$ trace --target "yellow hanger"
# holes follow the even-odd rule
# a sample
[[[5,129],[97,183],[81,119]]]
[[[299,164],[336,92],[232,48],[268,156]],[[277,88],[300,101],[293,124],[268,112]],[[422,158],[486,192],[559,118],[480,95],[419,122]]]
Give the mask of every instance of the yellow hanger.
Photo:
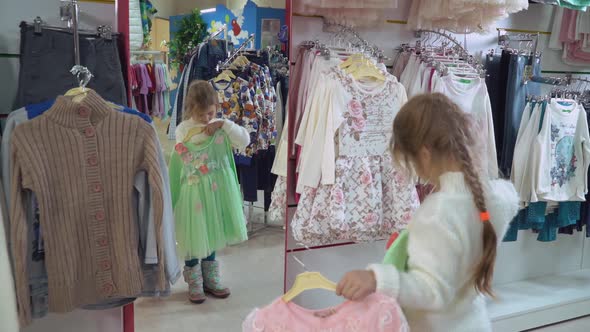
[[[237,77],[229,70],[223,70],[213,81],[216,83],[221,82],[219,81],[231,82],[233,78],[234,79]]]
[[[72,97],[72,101],[75,103],[79,103],[86,97],[88,92],[91,89],[80,87],[76,87],[78,88],[73,88],[69,90],[65,93],[65,96]]]
[[[304,273],[297,275],[293,287],[281,298],[285,302],[289,302],[296,297],[306,290],[319,289],[323,289],[335,292],[337,285],[333,282],[324,277],[321,273],[317,272],[304,272]]]
[[[367,62],[363,64],[356,64],[344,70],[352,75],[355,80],[358,80],[364,78],[371,78],[377,81],[385,82],[386,78],[385,76],[373,63]]]
[[[205,127],[192,127],[188,132],[186,136],[183,140],[184,144],[185,143],[189,142],[191,138],[195,136],[203,133],[205,129]]]
[[[342,69],[343,69],[347,68],[360,61],[364,59],[364,55],[360,54],[357,53],[350,56],[343,62],[338,66]]]

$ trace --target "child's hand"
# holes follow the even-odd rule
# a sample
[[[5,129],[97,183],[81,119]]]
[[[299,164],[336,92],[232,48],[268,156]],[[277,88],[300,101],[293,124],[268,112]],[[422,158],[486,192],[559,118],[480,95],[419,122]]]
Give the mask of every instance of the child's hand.
[[[376,291],[376,279],[374,273],[375,272],[363,270],[348,272],[340,282],[337,287],[336,293],[338,296],[342,296],[349,300],[356,301],[361,301]]]
[[[206,126],[205,131],[207,135],[211,136],[218,130],[223,127],[224,122],[222,121],[217,121],[211,123]]]

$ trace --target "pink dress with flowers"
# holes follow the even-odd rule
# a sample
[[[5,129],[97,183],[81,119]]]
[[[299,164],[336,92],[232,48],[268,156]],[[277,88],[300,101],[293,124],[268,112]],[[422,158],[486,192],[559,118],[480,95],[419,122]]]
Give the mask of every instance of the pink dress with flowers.
[[[214,135],[200,145],[189,143],[177,143],[169,165],[172,199],[176,223],[176,235],[178,246],[178,251],[185,260],[206,258],[214,252],[227,246],[237,244],[247,240],[247,232],[241,197],[230,140],[223,130],[218,130]]]
[[[343,241],[367,242],[389,238],[392,233],[405,228],[412,214],[419,205],[419,198],[412,182],[395,167],[389,150],[393,119],[407,98],[404,89],[393,76],[389,75],[384,83],[379,84],[359,82],[335,67],[329,73],[328,80],[337,80],[339,84],[331,84],[331,86],[339,86],[342,91],[328,95],[344,97],[346,102],[333,102],[332,105],[344,105],[345,109],[333,109],[325,111],[334,115],[332,119],[341,119],[342,123],[337,123],[335,172],[333,184],[320,184],[318,188],[305,187],[291,225],[294,239],[306,245],[320,245]]]

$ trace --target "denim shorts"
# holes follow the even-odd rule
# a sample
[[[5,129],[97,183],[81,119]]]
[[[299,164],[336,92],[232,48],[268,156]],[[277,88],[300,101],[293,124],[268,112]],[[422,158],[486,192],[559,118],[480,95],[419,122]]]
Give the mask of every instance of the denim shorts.
[[[18,91],[15,103],[15,108],[55,99],[58,95],[62,95],[70,89],[78,86],[77,78],[69,72],[74,65],[74,54],[73,35],[68,32],[43,29],[42,33],[36,34],[33,26],[21,24],[21,53]],[[117,44],[118,35],[113,35],[113,40],[107,40],[96,35],[80,33],[80,57],[81,65],[87,67],[94,76],[88,85],[89,88],[93,89],[105,99],[114,103],[122,105],[127,105],[126,89]]]

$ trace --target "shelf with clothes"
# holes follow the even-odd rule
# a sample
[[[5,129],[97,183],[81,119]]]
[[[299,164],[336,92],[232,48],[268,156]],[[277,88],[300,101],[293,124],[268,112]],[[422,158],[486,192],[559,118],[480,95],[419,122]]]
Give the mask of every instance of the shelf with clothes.
[[[167,54],[166,52],[155,51],[151,52],[147,51],[132,51],[130,85],[133,97],[132,104],[136,109],[145,114],[155,117],[166,118],[171,108],[170,97],[170,92],[174,88],[166,62]]]

